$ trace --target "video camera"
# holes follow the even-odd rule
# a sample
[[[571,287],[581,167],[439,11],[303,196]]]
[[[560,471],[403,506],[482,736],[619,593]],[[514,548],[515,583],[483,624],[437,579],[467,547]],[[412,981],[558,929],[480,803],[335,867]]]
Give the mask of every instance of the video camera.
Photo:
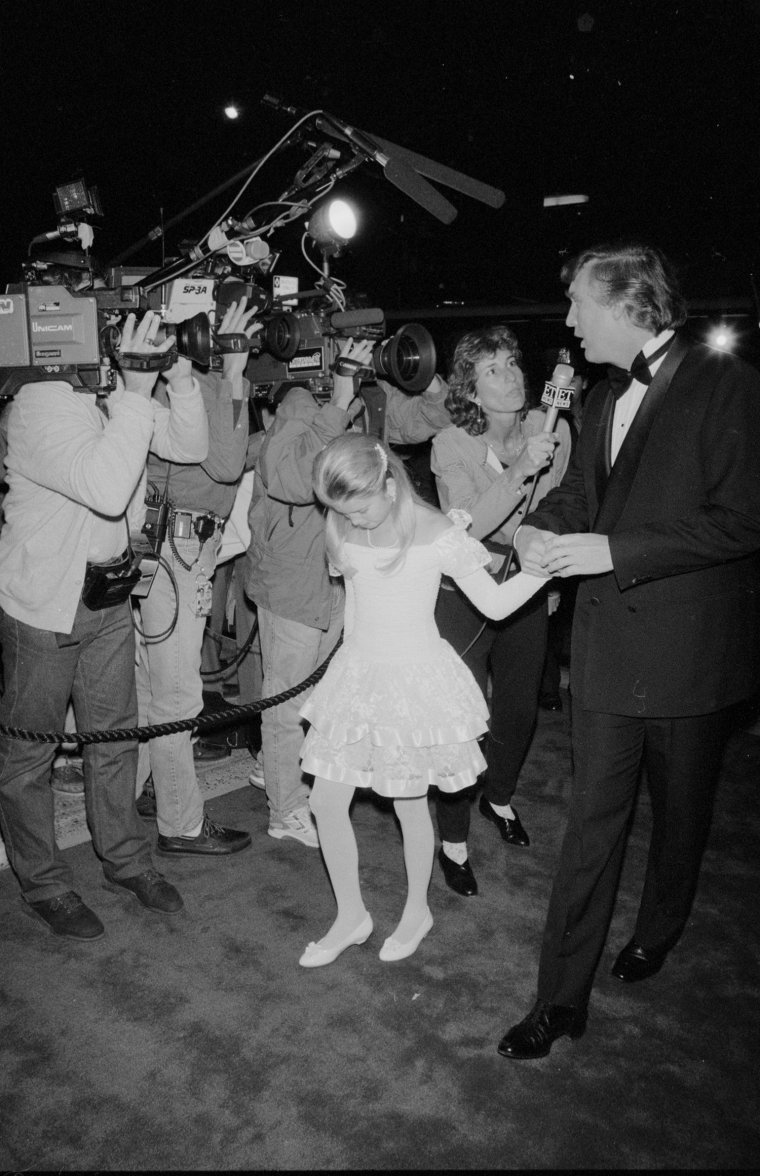
[[[167,352],[146,360],[145,367],[160,371],[171,365],[180,354],[203,366],[214,366],[224,350],[243,349],[243,338],[228,335],[222,343],[213,332],[232,299],[247,295],[251,306],[262,293],[251,282],[238,279],[231,261],[211,256],[194,266],[184,260],[160,271],[143,267],[112,267],[100,274],[83,246],[92,235],[87,216],[101,213],[96,191],[78,182],[56,190],[55,204],[60,216],[58,230],[35,237],[30,246],[48,246],[40,255],[28,257],[22,268],[22,282],[8,285],[0,300],[0,397],[9,398],[25,383],[59,378],[86,390],[108,392],[115,386],[117,355],[127,314],[133,313],[139,318],[148,310],[157,311],[163,323],[158,341],[171,334],[176,344]],[[52,252],[49,243],[57,238],[76,243],[76,247]]]
[[[273,398],[284,384],[306,386],[316,397],[329,396],[332,390],[332,380],[342,341],[348,338],[377,340],[372,352],[372,366],[356,367],[352,373],[364,381],[383,378],[409,393],[420,392],[429,385],[436,372],[436,351],[434,341],[425,327],[415,323],[402,326],[392,337],[386,338],[385,312],[378,308],[337,310],[328,293],[314,299],[312,291],[305,295],[288,294],[287,299],[311,297],[316,305],[304,311],[279,309],[263,315],[264,327],[251,341],[251,355],[245,372],[255,396]]]

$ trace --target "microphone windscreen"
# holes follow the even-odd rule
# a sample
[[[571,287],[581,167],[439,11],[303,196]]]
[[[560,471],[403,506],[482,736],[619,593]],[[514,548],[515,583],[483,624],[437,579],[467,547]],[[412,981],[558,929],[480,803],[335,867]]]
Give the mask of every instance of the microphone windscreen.
[[[380,323],[384,323],[384,313],[382,309],[376,308],[362,308],[354,310],[335,312],[331,315],[330,321],[332,326],[337,329],[343,329]]]

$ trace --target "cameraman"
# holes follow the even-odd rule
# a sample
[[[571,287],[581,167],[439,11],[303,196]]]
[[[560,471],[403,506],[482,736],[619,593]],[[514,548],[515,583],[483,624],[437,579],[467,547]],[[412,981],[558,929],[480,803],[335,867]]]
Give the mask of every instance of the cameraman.
[[[169,409],[151,398],[157,373],[126,370],[126,356],[158,355],[172,347],[171,337],[156,345],[159,316],[149,311],[138,325],[130,313],[124,325],[121,352],[124,370],[106,404],[86,389],[77,391],[66,381],[29,383],[20,388],[9,411],[5,521],[0,538],[0,631],[5,687],[0,707],[0,724],[36,731],[62,730],[70,696],[79,722],[88,731],[136,727],[133,627],[128,595],[113,601],[130,583],[114,585],[114,576],[131,564],[130,531],[139,531],[144,516],[145,468],[149,446],[177,461],[200,461],[207,451],[208,431],[200,391],[188,361],[179,357],[166,373],[170,391]],[[105,931],[101,922],[72,889],[73,874],[55,842],[53,796],[48,782],[56,745],[0,736],[0,823],[9,858],[27,903],[57,934],[81,940],[98,938]],[[83,755],[86,808],[93,844],[110,884],[127,889],[148,909],[170,914],[183,908],[180,894],[153,868],[150,847],[135,809],[136,740],[86,744]]]
[[[245,463],[249,438],[248,381],[242,377],[248,357],[248,349],[224,353],[222,372],[196,370],[208,422],[209,448],[202,462],[176,466],[151,451],[148,463],[148,479],[171,502],[167,535],[161,551],[173,574],[161,566],[140,609],[145,640],[140,650],[137,683],[141,722],[155,724],[195,717],[202,709],[201,646],[212,599],[211,583],[224,524],[232,508]],[[139,749],[138,787],[152,774],[159,836],[158,849],[161,854],[228,855],[251,845],[250,833],[220,826],[205,814],[195,768],[190,730],[151,739]],[[248,341],[260,325],[251,322],[256,310],[246,310],[246,297],[230,303],[219,326],[219,336],[246,336]],[[160,385],[157,394],[159,400],[166,394]]]
[[[367,397],[359,397],[355,378],[335,374],[330,402],[320,405],[306,388],[293,388],[285,395],[264,441],[256,469],[250,514],[251,543],[247,559],[246,593],[257,605],[263,664],[263,691],[266,699],[298,685],[318,667],[337,642],[343,623],[343,587],[329,576],[325,552],[324,516],[312,492],[312,468],[315,457],[329,441],[351,428],[372,433],[385,442],[405,444],[422,443],[452,423],[444,404],[448,386],[436,375],[424,393],[411,396],[381,379],[370,385]],[[270,811],[268,834],[277,839],[291,837],[310,847],[319,847],[317,832],[308,804],[309,790],[298,761],[304,732],[299,714],[304,696],[300,695],[262,712],[262,747],[265,785]],[[339,354],[361,365],[372,365],[372,341],[347,339]]]

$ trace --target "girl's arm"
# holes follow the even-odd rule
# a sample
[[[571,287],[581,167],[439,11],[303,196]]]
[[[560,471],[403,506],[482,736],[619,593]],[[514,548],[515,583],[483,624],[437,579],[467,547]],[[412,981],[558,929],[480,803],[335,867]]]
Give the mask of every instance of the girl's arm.
[[[549,582],[548,578],[534,576],[521,572],[501,585],[497,584],[483,567],[463,577],[453,577],[456,583],[476,608],[485,616],[492,620],[501,620],[510,615],[523,605]]]

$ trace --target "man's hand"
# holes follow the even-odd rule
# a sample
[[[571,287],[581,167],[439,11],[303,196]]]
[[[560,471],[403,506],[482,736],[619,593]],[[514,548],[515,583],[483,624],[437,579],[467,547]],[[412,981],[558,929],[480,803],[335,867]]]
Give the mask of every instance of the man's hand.
[[[365,339],[354,342],[353,338],[347,338],[339,349],[339,357],[347,357],[367,367],[372,367],[372,354],[374,345],[372,340]],[[333,377],[333,391],[330,403],[346,411],[355,397],[355,387],[354,376],[340,376],[336,374]]]
[[[613,570],[613,566],[608,536],[588,533],[551,535],[545,545],[544,567],[550,575],[561,577],[602,574]]]
[[[167,337],[160,343],[156,343],[155,338],[161,324],[160,316],[155,312],[148,310],[138,324],[134,313],[130,313],[125,320],[119,352],[123,354],[154,355],[167,352],[174,344],[174,337]],[[129,391],[150,399],[159,372],[142,372],[123,369],[121,373],[125,388]]]
[[[221,335],[228,334],[245,334],[250,340],[254,334],[262,329],[262,323],[253,321],[257,311],[257,307],[247,310],[247,297],[243,296],[239,302],[232,301],[222,319],[217,333]],[[225,353],[223,359],[223,376],[234,384],[233,396],[239,391],[238,399],[242,397],[242,378],[248,359],[249,351]]]
[[[547,542],[556,537],[552,532],[540,530],[532,526],[522,525],[516,532],[514,540],[514,546],[519,558],[521,570],[527,574],[548,578],[550,574],[547,570],[545,565]]]

